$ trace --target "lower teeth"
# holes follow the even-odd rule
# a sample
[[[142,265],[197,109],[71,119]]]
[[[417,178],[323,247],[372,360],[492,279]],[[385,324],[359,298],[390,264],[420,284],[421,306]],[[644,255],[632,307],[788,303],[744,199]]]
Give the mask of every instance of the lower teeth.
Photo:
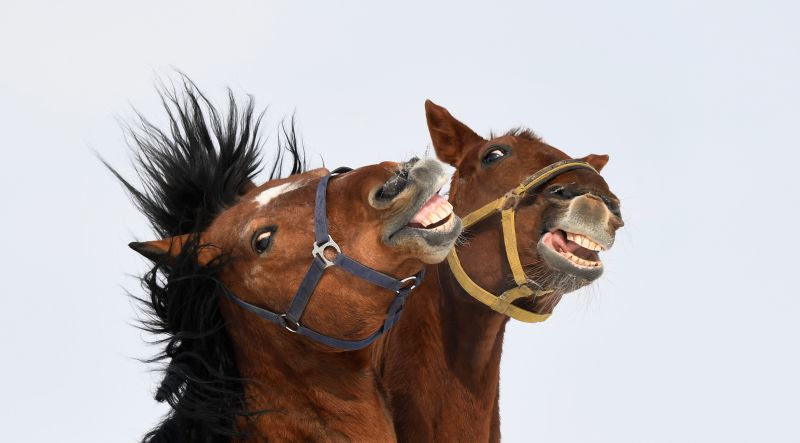
[[[569,255],[562,253],[563,256],[572,262],[581,266],[591,267],[595,267],[600,265],[600,261],[593,261],[582,259],[572,254]]]

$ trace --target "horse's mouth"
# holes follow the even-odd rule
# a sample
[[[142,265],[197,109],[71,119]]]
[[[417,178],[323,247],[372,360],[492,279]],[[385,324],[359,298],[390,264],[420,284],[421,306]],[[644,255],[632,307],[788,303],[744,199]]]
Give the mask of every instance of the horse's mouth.
[[[439,162],[431,159],[413,159],[396,172],[396,176],[388,181],[377,193],[376,205],[387,204],[380,201],[390,201],[398,207],[385,225],[384,238],[388,245],[408,247],[419,252],[420,258],[427,263],[436,263],[444,259],[460,234],[462,226],[460,218],[454,214],[452,205],[438,193],[446,183],[448,176]]]
[[[450,237],[454,230],[461,225],[459,218],[454,214],[452,205],[445,199],[436,192],[425,201],[419,209],[402,228],[389,236],[392,237],[402,232],[407,232],[414,233],[428,240],[432,240],[435,234],[440,234],[446,237]]]
[[[540,256],[551,268],[591,281],[599,277],[603,271],[603,264],[599,256],[599,252],[607,250],[604,246],[585,234],[571,232],[560,229],[552,229],[542,236],[537,246]]]

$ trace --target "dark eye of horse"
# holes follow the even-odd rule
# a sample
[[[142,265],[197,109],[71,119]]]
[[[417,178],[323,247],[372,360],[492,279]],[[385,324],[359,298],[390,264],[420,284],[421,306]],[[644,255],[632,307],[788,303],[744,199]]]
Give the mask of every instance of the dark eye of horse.
[[[509,151],[507,147],[503,146],[495,145],[490,148],[486,154],[482,157],[482,163],[486,165],[490,164],[506,156]]]
[[[252,246],[254,250],[257,254],[261,254],[268,250],[272,244],[272,240],[276,230],[276,227],[269,227],[258,230],[254,235],[252,242]]]

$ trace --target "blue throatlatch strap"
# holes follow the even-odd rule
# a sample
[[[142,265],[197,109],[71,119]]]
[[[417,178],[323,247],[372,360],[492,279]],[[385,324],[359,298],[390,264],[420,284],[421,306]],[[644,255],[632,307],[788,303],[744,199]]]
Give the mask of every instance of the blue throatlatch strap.
[[[350,168],[339,168],[322,178],[317,188],[315,200],[315,243],[312,251],[313,259],[290,304],[289,308],[285,314],[279,314],[246,302],[226,290],[228,297],[243,308],[267,320],[280,325],[291,332],[299,334],[326,345],[344,350],[358,350],[368,345],[393,326],[400,317],[406,299],[413,289],[420,284],[424,276],[424,267],[419,273],[404,279],[397,279],[370,268],[346,256],[329,234],[326,211],[326,195],[328,183],[332,175],[350,171]],[[336,266],[353,275],[380,287],[395,292],[396,296],[390,305],[383,325],[369,336],[361,340],[344,340],[325,335],[304,326],[300,321],[315,289],[326,269],[332,266]],[[333,249],[335,256],[331,261],[325,255],[325,251]]]

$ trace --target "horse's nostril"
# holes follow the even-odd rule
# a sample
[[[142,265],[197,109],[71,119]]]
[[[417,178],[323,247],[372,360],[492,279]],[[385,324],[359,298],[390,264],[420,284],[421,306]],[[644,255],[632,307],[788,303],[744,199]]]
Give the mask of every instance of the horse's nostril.
[[[376,195],[376,199],[386,201],[395,198],[407,187],[410,170],[421,160],[417,157],[414,157],[409,160],[399,165],[398,169],[395,170],[393,177],[386,182],[378,191]]]
[[[391,200],[398,196],[405,188],[408,182],[408,173],[409,169],[404,168],[395,172],[394,176],[383,185],[377,192],[376,199],[385,201]]]

